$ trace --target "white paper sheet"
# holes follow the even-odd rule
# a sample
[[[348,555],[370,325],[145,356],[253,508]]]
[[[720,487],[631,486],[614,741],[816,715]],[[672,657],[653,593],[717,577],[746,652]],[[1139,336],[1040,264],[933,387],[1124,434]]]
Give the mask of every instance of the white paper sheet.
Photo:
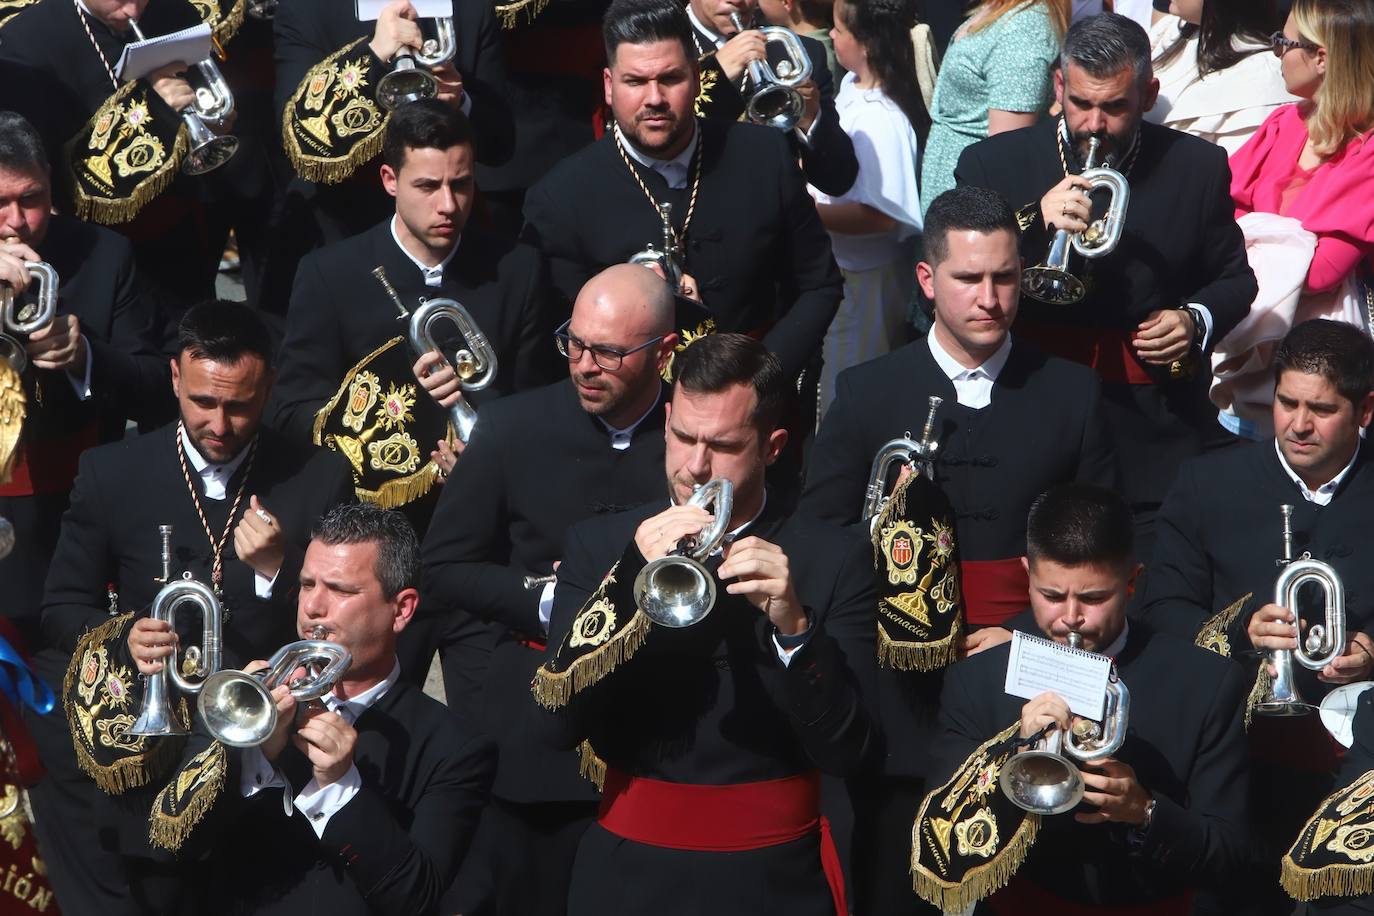
[[[453,16],[453,0],[410,0],[419,18],[430,18],[449,17]],[[378,19],[382,10],[395,0],[355,0],[357,17],[359,21],[374,21]]]
[[[1050,690],[1065,700],[1074,714],[1097,721],[1102,719],[1108,679],[1112,663],[1110,658],[1016,631],[1013,635],[1004,689],[1007,694],[1030,700]]]
[[[189,66],[210,56],[211,50],[211,29],[207,24],[202,23],[195,26],[165,35],[150,37],[145,40],[132,42],[125,47],[115,68],[116,76],[122,80],[135,80],[170,64],[179,62]]]

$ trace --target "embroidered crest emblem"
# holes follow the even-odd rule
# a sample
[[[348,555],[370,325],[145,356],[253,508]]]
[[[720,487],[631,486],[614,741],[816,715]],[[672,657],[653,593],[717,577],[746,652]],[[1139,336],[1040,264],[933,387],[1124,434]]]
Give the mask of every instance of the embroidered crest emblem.
[[[887,560],[888,569],[887,574],[889,583],[893,585],[915,585],[920,573],[917,562],[923,540],[923,532],[906,519],[898,519],[894,523],[883,528],[881,533],[882,551]]]
[[[616,618],[613,606],[604,597],[592,603],[581,612],[574,621],[568,644],[574,648],[585,646],[596,647],[607,641],[612,633]]]
[[[996,852],[998,837],[997,824],[987,807],[980,809],[969,818],[955,825],[954,830],[958,853],[963,856],[975,855],[984,858],[989,858]]]

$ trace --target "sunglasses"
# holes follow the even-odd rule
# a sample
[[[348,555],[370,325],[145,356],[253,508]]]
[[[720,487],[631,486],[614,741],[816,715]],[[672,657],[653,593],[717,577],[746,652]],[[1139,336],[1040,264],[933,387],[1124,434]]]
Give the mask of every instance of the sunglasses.
[[[1287,52],[1296,48],[1300,48],[1310,52],[1314,52],[1320,49],[1320,45],[1300,39],[1289,39],[1280,32],[1274,32],[1269,39],[1270,48],[1277,57],[1282,58]]]

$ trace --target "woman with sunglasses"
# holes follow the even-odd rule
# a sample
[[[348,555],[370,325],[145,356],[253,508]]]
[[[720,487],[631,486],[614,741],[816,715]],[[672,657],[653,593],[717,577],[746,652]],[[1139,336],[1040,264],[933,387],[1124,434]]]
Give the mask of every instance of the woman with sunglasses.
[[[1209,140],[1234,153],[1254,134],[1269,114],[1282,104],[1298,101],[1286,91],[1279,61],[1269,54],[1271,33],[1282,20],[1272,0],[1171,0],[1168,14],[1157,12],[1150,32],[1155,74],[1161,86],[1157,105],[1145,116],[1147,120]]]
[[[1232,197],[1260,288],[1249,318],[1219,343],[1214,359],[1217,380],[1211,396],[1222,409],[1222,424],[1235,432],[1256,438],[1266,438],[1273,382],[1264,356],[1291,325],[1320,316],[1362,325],[1366,322],[1366,292],[1361,286],[1361,268],[1374,254],[1374,143],[1368,142],[1374,127],[1374,0],[1295,0],[1283,31],[1271,36],[1271,48],[1280,61],[1285,86],[1300,102],[1278,108],[1247,143],[1231,157]]]

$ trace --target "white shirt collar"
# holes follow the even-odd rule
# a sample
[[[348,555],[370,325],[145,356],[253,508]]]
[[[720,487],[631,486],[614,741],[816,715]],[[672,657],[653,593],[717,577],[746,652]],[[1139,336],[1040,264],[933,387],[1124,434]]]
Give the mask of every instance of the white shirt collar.
[[[327,708],[339,714],[351,724],[355,723],[364,712],[382,698],[398,680],[400,675],[399,661],[397,660],[386,678],[355,696],[345,700],[332,693],[326,695],[322,698]]]
[[[203,456],[193,443],[183,425],[179,424],[179,433],[182,447],[191,466],[202,480],[206,498],[221,500],[226,498],[227,484],[247,456],[252,444],[246,446],[230,461],[223,463],[213,463]]]
[[[1108,646],[1100,650],[1098,654],[1114,658],[1120,655],[1126,645],[1129,633],[1129,619],[1123,620],[1123,627],[1121,632],[1115,640]]]
[[[611,444],[614,449],[620,451],[628,449],[634,432],[641,423],[651,415],[660,403],[662,395],[660,395],[649,408],[637,419],[624,429],[619,429],[608,423],[600,416],[596,418],[611,436]]]
[[[662,175],[670,188],[678,189],[686,187],[692,159],[699,141],[700,131],[695,118],[693,118],[693,134],[689,143],[677,156],[667,160],[656,159],[648,156],[641,151],[623,135],[618,126],[614,129],[615,139],[632,159],[642,165]]]
[[[461,240],[461,232],[457,237],[451,249],[438,265],[431,267],[425,264],[413,255],[405,246],[400,239],[397,228],[397,216],[393,215],[390,225],[390,229],[393,240],[401,251],[421,272],[426,286],[436,288],[442,285],[443,274],[446,267],[455,255]]]
[[[1275,451],[1285,472],[1299,488],[1305,500],[1321,506],[1329,505],[1337,489],[1352,470],[1362,444],[1357,442],[1357,447],[1349,462],[1335,477],[1315,490],[1310,489],[1298,474],[1296,474],[1286,460],[1276,438],[1274,442]]]
[[[963,366],[945,350],[938,340],[934,328],[926,336],[929,348],[937,364],[944,374],[952,381],[983,376],[995,381],[1008,360],[1012,345],[1010,335],[1006,336],[996,352],[978,366],[971,369]]]
[[[715,44],[715,48],[718,49],[726,43],[727,39],[718,33],[714,28],[707,25],[698,18],[693,8],[689,3],[687,7],[687,14],[692,24],[698,33],[703,35],[710,36]]]

